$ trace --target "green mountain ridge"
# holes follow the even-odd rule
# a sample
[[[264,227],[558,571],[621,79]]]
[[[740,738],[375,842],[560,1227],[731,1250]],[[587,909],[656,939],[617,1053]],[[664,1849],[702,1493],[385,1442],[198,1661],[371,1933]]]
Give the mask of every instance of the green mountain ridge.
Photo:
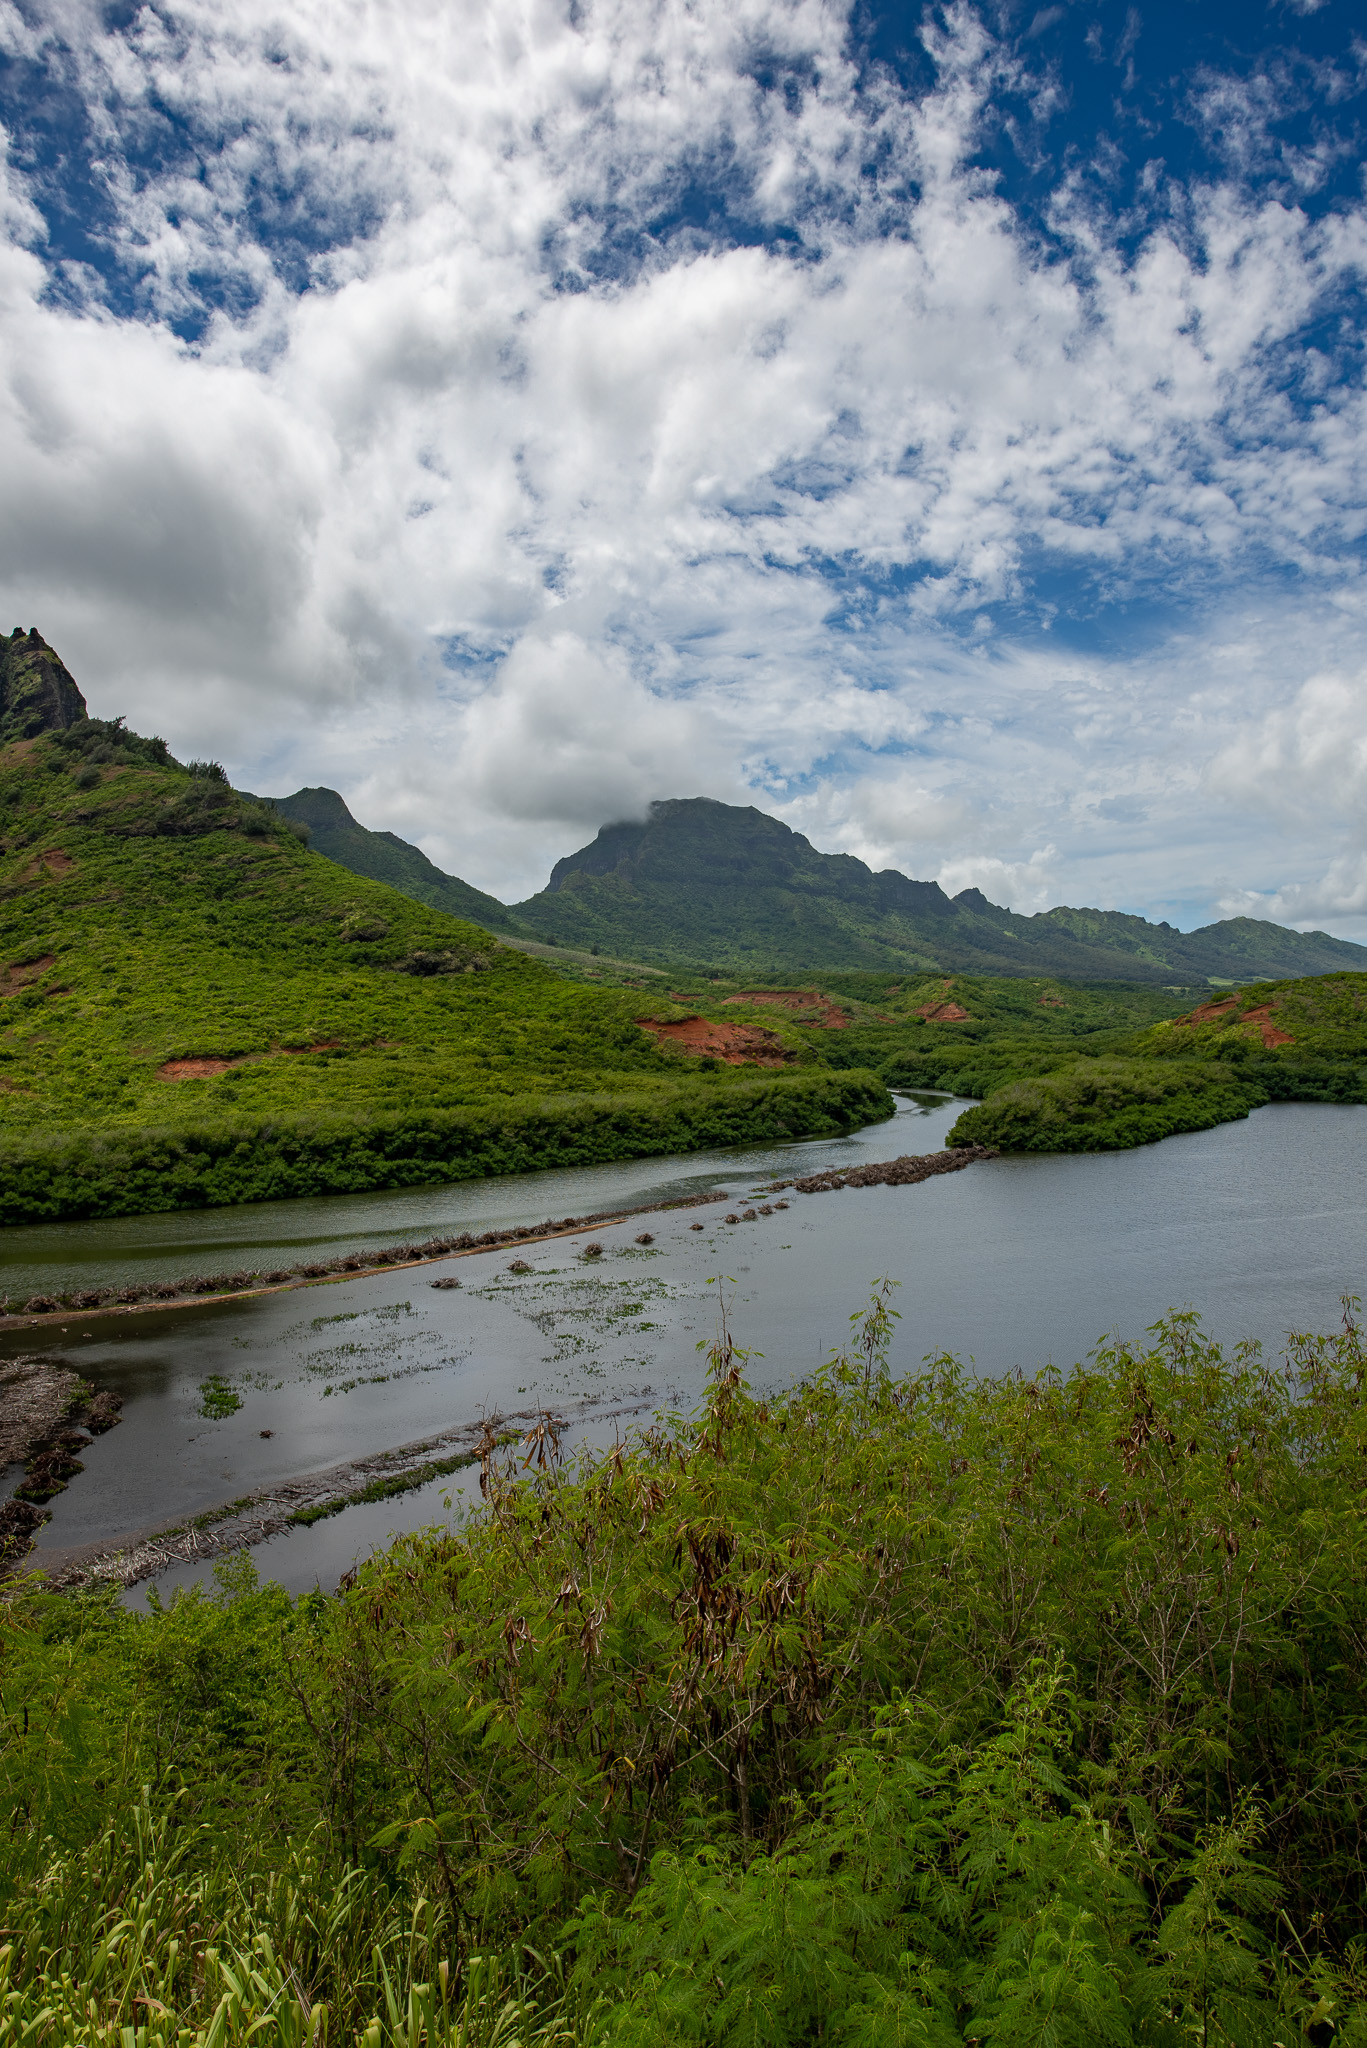
[[[307,787],[287,797],[261,799],[285,819],[308,827],[311,849],[352,872],[383,883],[420,902],[499,932],[516,931],[515,921],[504,904],[435,866],[421,850],[388,831],[373,831],[358,824],[340,794],[326,787]]]
[[[415,902],[518,942],[535,942],[652,965],[791,975],[834,970],[1062,977],[1077,981],[1129,980],[1162,986],[1226,984],[1367,969],[1367,947],[1320,932],[1300,933],[1266,920],[1235,917],[1186,933],[1131,913],[1063,905],[1027,917],[995,904],[975,888],[950,898],[937,882],[917,881],[893,869],[876,872],[851,854],[824,854],[786,824],[758,810],[700,797],[654,802],[645,821],[604,824],[592,842],[556,862],[546,889],[511,907],[436,866],[421,850],[389,831],[373,831],[358,823],[338,791],[312,785],[279,798],[241,797],[307,832],[313,851],[351,874],[385,885]],[[68,731],[87,714],[76,682],[35,629],[0,638],[0,744]]]
[[[521,927],[578,946],[595,943],[645,961],[687,957],[730,967],[769,967],[785,971],[856,967],[1015,976],[1058,975],[1077,980],[1131,979],[1166,984],[1367,969],[1367,948],[1320,933],[1301,934],[1268,922],[1239,917],[1186,934],[1126,913],[1062,907],[1030,916],[1010,912],[971,888],[950,899],[937,883],[912,880],[895,870],[874,871],[853,856],[821,854],[800,834],[756,809],[697,798],[658,801],[644,823],[606,825],[591,844],[557,862],[546,890],[512,908]]]

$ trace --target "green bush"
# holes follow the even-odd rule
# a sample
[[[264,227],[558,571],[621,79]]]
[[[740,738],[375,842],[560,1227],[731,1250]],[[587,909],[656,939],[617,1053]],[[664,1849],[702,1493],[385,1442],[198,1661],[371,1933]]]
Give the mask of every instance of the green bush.
[[[1165,1063],[1105,1058],[1079,1061],[1057,1072],[1010,1082],[956,1120],[947,1140],[952,1147],[986,1143],[1006,1152],[1087,1152],[1127,1148],[1244,1117],[1267,1099],[1266,1092],[1220,1065],[1190,1061]]]
[[[730,1069],[715,1087],[670,1080],[633,1094],[547,1098],[505,1097],[495,1105],[379,1112],[359,1103],[351,1115],[205,1123],[197,1128],[119,1128],[89,1133],[25,1133],[0,1142],[0,1224],[46,1219],[138,1214],[349,1191],[430,1185],[533,1170],[709,1149],[805,1134],[837,1133],[889,1115],[893,1105],[875,1075],[811,1070],[763,1077]]]

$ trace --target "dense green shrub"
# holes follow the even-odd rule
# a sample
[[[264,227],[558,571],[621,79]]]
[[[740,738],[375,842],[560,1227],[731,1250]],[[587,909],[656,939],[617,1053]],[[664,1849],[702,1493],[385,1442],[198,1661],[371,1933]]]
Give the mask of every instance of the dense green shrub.
[[[1241,1118],[1268,1099],[1263,1091],[1222,1065],[1189,1061],[1164,1063],[1108,1058],[1077,1061],[1049,1074],[1009,1082],[959,1118],[948,1136],[950,1145],[988,1144],[1009,1152],[1080,1152],[1122,1149]]]
[[[174,2043],[214,2021],[213,2042],[317,2042],[326,2005],[330,2042],[492,2041],[497,2012],[476,2006],[467,2034],[450,2017],[494,1953],[541,1977],[547,2041],[785,2048],[788,2042],[1225,2045],[1367,2042],[1362,1813],[1367,1786],[1367,1528],[1361,1498],[1367,1356],[1351,1314],[1337,1337],[1296,1339],[1283,1366],[1208,1342],[1190,1315],[1171,1316],[1142,1347],[1108,1346],[1075,1372],[979,1383],[942,1358],[906,1382],[887,1376],[885,1292],[841,1360],[788,1396],[757,1402],[723,1339],[704,1409],[567,1470],[546,1421],[508,1458],[485,1442],[482,1509],[468,1526],[405,1537],[354,1575],[338,1598],[291,1601],[236,1564],[218,1587],[141,1618],[98,1599],[12,1598],[0,1638],[2,2040],[59,2041]]]
[[[892,1110],[885,1092],[872,1074],[830,1074],[817,1069],[772,1077],[728,1071],[711,1084],[665,1083],[648,1092],[544,1098],[507,1096],[497,1106],[357,1111],[350,1115],[206,1123],[197,1128],[120,1128],[92,1133],[26,1134],[0,1142],[0,1225],[36,1219],[136,1214],[346,1191],[415,1186],[785,1138],[795,1133],[835,1133],[876,1120]]]

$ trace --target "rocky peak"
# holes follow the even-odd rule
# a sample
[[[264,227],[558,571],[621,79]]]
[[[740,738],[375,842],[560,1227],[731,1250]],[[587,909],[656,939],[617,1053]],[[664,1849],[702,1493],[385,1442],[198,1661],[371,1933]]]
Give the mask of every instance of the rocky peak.
[[[65,730],[88,717],[85,699],[65,665],[36,629],[15,628],[9,636],[0,635],[0,744],[36,736],[44,732]]]

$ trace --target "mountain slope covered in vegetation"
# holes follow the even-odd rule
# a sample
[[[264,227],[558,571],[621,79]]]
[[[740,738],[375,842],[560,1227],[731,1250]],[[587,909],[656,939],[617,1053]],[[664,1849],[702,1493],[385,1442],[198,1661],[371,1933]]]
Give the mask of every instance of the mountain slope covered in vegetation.
[[[86,717],[14,741],[0,753],[0,1220],[136,1212],[348,1189],[405,1185],[848,1126],[890,1112],[891,1103],[873,1074],[834,1074],[797,1047],[770,1070],[687,1062],[635,1024],[641,997],[576,985],[485,933],[307,851],[289,821],[235,792],[212,764],[177,765],[161,743]]]
[[[803,836],[757,810],[699,798],[655,803],[646,822],[605,826],[591,844],[557,863],[546,890],[512,908],[519,925],[540,936],[647,960],[687,960],[728,969],[772,967],[781,971],[856,968],[1149,981],[1159,985],[1367,968],[1367,949],[1320,933],[1302,934],[1252,919],[1227,920],[1188,934],[1119,913],[1058,909],[1028,917],[1007,911],[971,888],[950,899],[936,883],[914,881],[892,869],[876,873],[852,856],[820,854]]]
[[[286,797],[264,799],[279,815],[308,829],[311,849],[352,872],[383,883],[427,905],[502,934],[516,930],[516,921],[505,905],[435,866],[421,850],[387,831],[373,831],[357,823],[340,794],[324,787],[309,787]]]

